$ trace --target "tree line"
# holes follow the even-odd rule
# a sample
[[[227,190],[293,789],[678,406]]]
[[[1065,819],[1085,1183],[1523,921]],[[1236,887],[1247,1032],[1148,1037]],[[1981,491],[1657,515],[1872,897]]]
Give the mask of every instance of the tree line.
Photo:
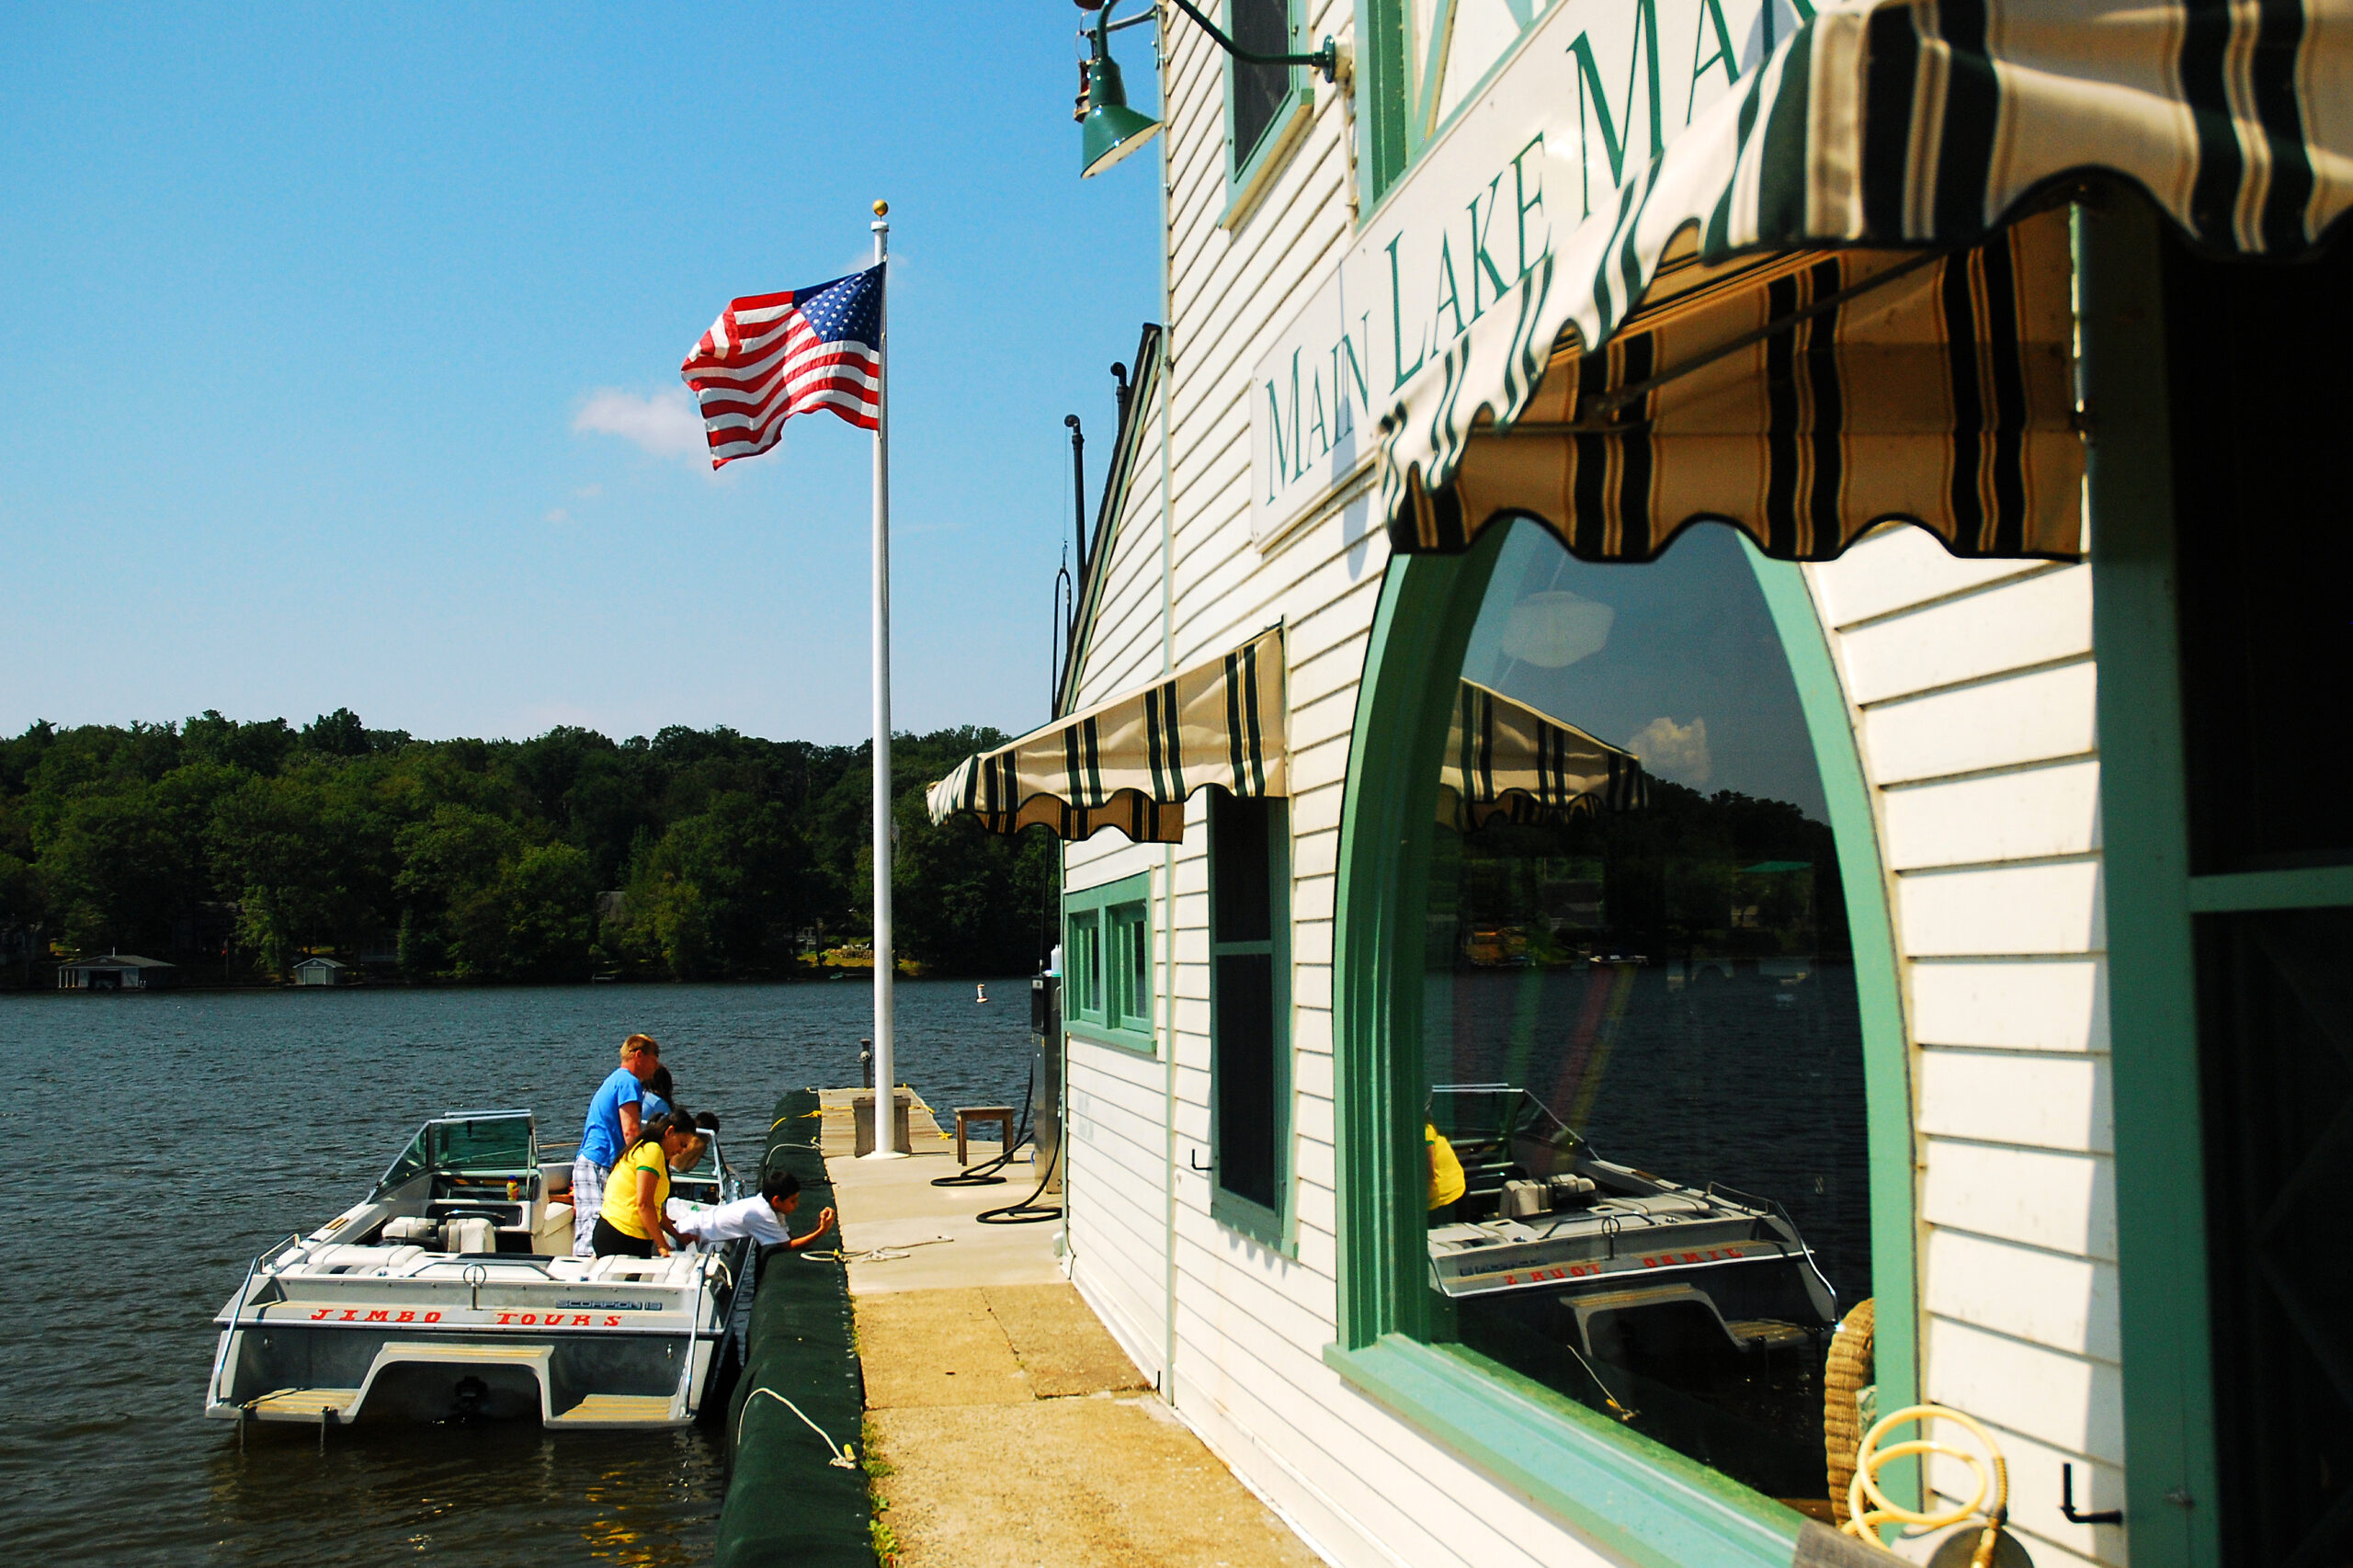
[[[779,977],[808,971],[801,955],[870,935],[871,745],[830,746],[676,727],[621,741],[568,726],[526,741],[419,740],[403,732],[369,729],[347,708],[297,729],[282,719],[242,722],[211,711],[181,723],[31,727],[0,744],[0,951],[15,982],[32,982],[53,956],[118,950],[215,966],[197,972],[243,980],[280,976],[307,951],[371,957],[418,981],[570,981],[609,971],[644,978]],[[894,932],[899,952],[948,973],[1021,973],[1035,967],[1057,880],[1051,839],[996,837],[964,817],[936,827],[923,808],[923,789],[969,752],[1004,744],[994,729],[965,727],[892,739]]]

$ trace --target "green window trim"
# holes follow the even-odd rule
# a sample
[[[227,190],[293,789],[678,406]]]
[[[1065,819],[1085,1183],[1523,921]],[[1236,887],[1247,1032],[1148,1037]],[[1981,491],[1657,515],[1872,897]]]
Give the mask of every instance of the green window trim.
[[[2211,881],[2240,894],[2300,879],[2295,872],[2191,878],[2180,709],[2168,370],[2161,324],[2166,320],[2155,216],[2143,200],[2120,195],[2096,209],[2075,209],[2086,404],[2099,415],[2087,452],[2109,1014],[2110,1065],[2126,1496],[2133,1562],[2143,1568],[2184,1568],[2220,1561],[2219,1470],[2216,1458],[2196,974],[2191,916],[2198,884]]]
[[[1433,96],[1442,88],[1432,61],[1412,62],[1407,0],[1357,0],[1355,13],[1358,56],[1355,67],[1360,193],[1359,225],[1370,218],[1428,146],[1481,101],[1490,83],[1518,54],[1557,0],[1526,0],[1529,17],[1518,38],[1501,51],[1443,119],[1433,122]],[[1425,83],[1422,99],[1416,103],[1408,85],[1417,75]]]
[[[1241,65],[1229,54],[1224,56],[1224,128],[1227,176],[1227,205],[1221,225],[1231,230],[1246,222],[1302,138],[1313,113],[1313,87],[1307,67],[1285,66],[1288,85],[1256,145],[1245,153],[1240,145],[1235,120],[1234,73]],[[1288,17],[1288,52],[1306,52],[1304,0],[1283,0]],[[1223,22],[1229,34],[1235,36],[1233,0],[1227,0]]]
[[[1227,942],[1214,940],[1219,858],[1212,842],[1210,857],[1211,983],[1211,1212],[1215,1221],[1287,1256],[1297,1256],[1297,1206],[1293,1193],[1292,1034],[1290,1026],[1290,847],[1288,801],[1270,800],[1269,845],[1270,937],[1267,940]],[[1226,1188],[1222,1181],[1218,1107],[1218,958],[1259,955],[1270,958],[1273,979],[1273,1045],[1274,1188],[1278,1204],[1272,1209]]]
[[[1338,1338],[1324,1358],[1351,1385],[1588,1536],[1641,1562],[1688,1568],[1784,1568],[1803,1520],[1794,1512],[1463,1348],[1423,1343],[1423,1293],[1412,1286],[1425,1267],[1421,1128],[1403,1108],[1419,1104],[1413,1051],[1390,1045],[1420,1039],[1421,912],[1437,786],[1436,771],[1399,764],[1440,751],[1475,613],[1508,529],[1496,528],[1464,556],[1400,557],[1388,566],[1359,689],[1342,816],[1336,907],[1336,1075],[1339,1251]],[[1789,657],[1830,809],[1850,921],[1864,1044],[1880,1408],[1917,1400],[1916,1177],[1907,1040],[1878,833],[1843,691],[1799,567],[1766,560],[1751,547],[1747,553]],[[1886,1475],[1897,1498],[1916,1494],[1916,1472]]]
[[[1355,34],[1358,45],[1355,65],[1360,220],[1369,218],[1404,172],[1409,164],[1405,0],[1356,0]]]
[[[1064,958],[1064,1028],[1073,1037],[1152,1055],[1158,1052],[1152,977],[1151,873],[1147,871],[1085,889],[1065,891],[1063,897]],[[1140,972],[1132,961],[1139,951],[1146,958]]]

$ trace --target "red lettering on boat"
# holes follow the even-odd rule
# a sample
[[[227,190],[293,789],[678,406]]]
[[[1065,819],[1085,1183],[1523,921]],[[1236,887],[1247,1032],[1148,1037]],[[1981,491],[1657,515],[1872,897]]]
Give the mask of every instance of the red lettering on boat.
[[[439,1311],[428,1311],[424,1315],[422,1321],[428,1324],[437,1323],[441,1320],[442,1314]]]
[[[373,1323],[391,1321],[388,1310],[376,1310],[369,1312],[364,1321]]]

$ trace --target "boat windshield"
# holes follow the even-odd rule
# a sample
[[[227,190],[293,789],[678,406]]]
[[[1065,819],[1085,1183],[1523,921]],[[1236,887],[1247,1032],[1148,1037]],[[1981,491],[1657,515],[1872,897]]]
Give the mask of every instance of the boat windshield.
[[[376,1197],[425,1174],[521,1179],[537,1174],[538,1155],[533,1119],[528,1111],[455,1113],[426,1122],[378,1183]]]
[[[1502,1084],[1444,1084],[1433,1085],[1425,1117],[1450,1142],[1468,1174],[1473,1165],[1523,1166],[1527,1174],[1540,1176],[1569,1169],[1585,1142],[1558,1116],[1527,1089]]]

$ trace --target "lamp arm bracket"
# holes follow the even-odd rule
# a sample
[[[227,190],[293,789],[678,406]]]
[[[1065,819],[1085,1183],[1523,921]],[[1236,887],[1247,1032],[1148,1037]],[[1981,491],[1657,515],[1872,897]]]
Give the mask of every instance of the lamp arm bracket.
[[[1170,0],[1173,5],[1210,36],[1224,51],[1244,63],[1266,65],[1304,65],[1315,68],[1326,83],[1337,82],[1337,50],[1335,41],[1327,36],[1320,49],[1311,53],[1263,54],[1243,49],[1189,0]]]

